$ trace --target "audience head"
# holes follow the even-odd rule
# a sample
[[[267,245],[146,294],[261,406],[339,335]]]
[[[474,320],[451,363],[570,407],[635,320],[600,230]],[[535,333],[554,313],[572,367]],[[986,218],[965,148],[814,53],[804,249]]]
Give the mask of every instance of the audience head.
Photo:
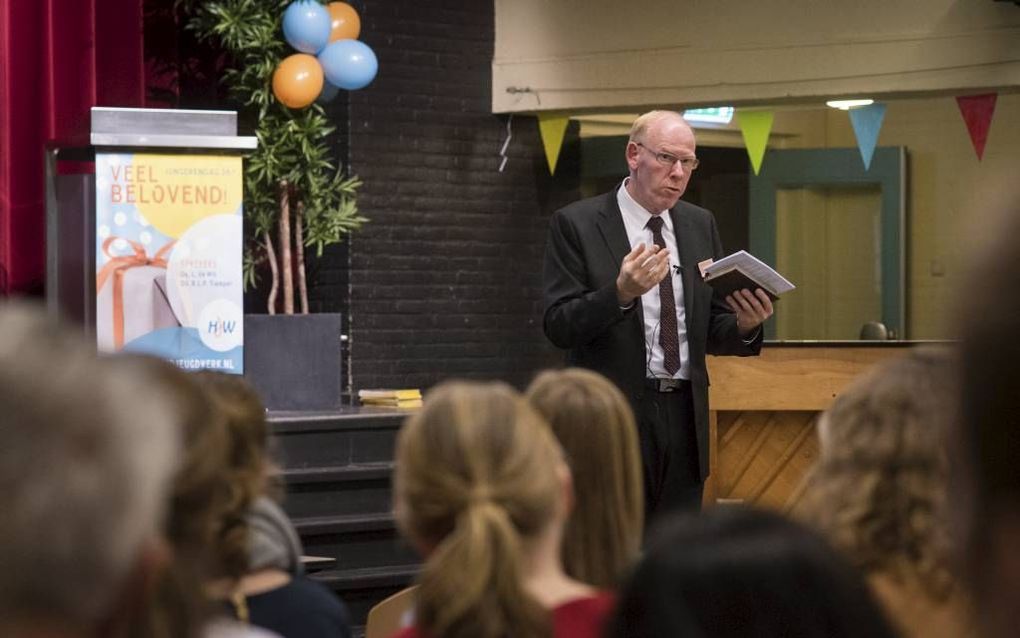
[[[983,225],[991,229],[991,239],[978,252],[960,290],[958,311],[961,342],[961,413],[952,442],[956,472],[952,508],[964,535],[964,571],[973,589],[972,597],[987,636],[1012,635],[1020,624],[1020,553],[1015,549],[1020,535],[1020,342],[1016,337],[1020,314],[1020,246],[1020,194],[1014,189],[1001,219]]]
[[[569,476],[559,447],[545,423],[518,393],[502,383],[449,382],[433,389],[426,398],[423,409],[409,418],[398,436],[395,484],[395,511],[402,530],[428,556],[419,581],[416,623],[426,634],[446,638],[468,637],[539,636],[550,633],[548,614],[524,589],[523,570],[530,542],[545,534],[561,532],[567,516]]]
[[[819,420],[820,458],[809,477],[800,511],[860,568],[869,573],[880,573],[902,583],[924,588],[934,600],[944,599],[953,587],[950,573],[951,547],[946,505],[948,474],[948,428],[955,413],[955,360],[948,349],[915,349],[900,358],[884,362],[841,394]]]
[[[0,306],[0,513],[0,633],[11,635],[40,623],[90,634],[110,633],[128,598],[138,598],[160,552],[160,529],[169,483],[178,461],[176,411],[160,389],[128,373],[114,361],[97,359],[94,345],[53,323],[38,309],[7,302]]]
[[[192,373],[185,372],[168,361],[144,355],[125,354],[117,356],[123,366],[131,368],[135,374],[151,379],[165,389],[173,399],[177,413],[184,415],[179,425],[182,444],[181,464],[174,478],[166,527],[166,533],[179,560],[200,569],[198,575],[203,578],[218,571],[214,550],[219,534],[222,515],[230,506],[232,496],[230,484],[225,480],[225,470],[229,467],[231,448],[226,416]]]
[[[291,522],[282,509],[275,501],[281,496],[282,486],[275,475],[276,469],[269,452],[269,428],[264,405],[257,391],[241,376],[212,371],[200,371],[194,376],[212,398],[225,420],[229,443],[229,463],[225,468],[224,482],[229,486],[231,497],[223,514],[225,518],[219,544],[224,574],[237,578],[245,573],[266,569],[279,569],[295,575],[303,574],[301,543]]]
[[[634,416],[623,394],[606,378],[592,371],[574,368],[541,373],[525,392],[529,402],[549,424],[563,449],[571,468],[576,498],[563,541],[563,561],[567,573],[578,580],[603,588],[615,588],[637,558],[643,536],[644,502],[639,445]]]
[[[229,497],[220,513],[220,527],[214,546],[222,576],[238,578],[249,572],[249,543],[250,529],[246,518],[256,499],[266,491],[268,472],[271,467],[267,454],[268,430],[264,407],[256,391],[240,376],[211,371],[201,371],[194,374],[194,378],[209,395],[226,428],[226,444],[227,462],[219,468],[219,478],[228,492]]]
[[[183,416],[178,423],[182,444],[181,461],[172,482],[165,533],[173,551],[174,559],[171,567],[158,582],[156,589],[145,610],[132,624],[130,636],[141,638],[175,638],[201,635],[215,610],[203,594],[203,582],[224,572],[216,551],[221,529],[222,515],[229,507],[231,496],[230,487],[224,480],[224,471],[229,461],[229,446],[225,418],[191,373],[187,373],[165,360],[138,354],[119,354],[115,359],[136,378],[144,378],[161,388],[171,397],[175,412]]]
[[[894,635],[858,573],[817,534],[779,515],[732,506],[717,506],[697,515],[684,515],[665,521],[655,532],[645,554],[621,592],[610,635],[632,638],[657,638],[663,636],[721,638],[749,636],[799,638],[882,637]]]

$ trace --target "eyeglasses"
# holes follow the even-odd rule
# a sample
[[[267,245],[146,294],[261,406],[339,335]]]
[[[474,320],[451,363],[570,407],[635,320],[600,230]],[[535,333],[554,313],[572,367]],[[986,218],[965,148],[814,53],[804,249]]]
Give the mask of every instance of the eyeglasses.
[[[684,158],[678,157],[670,153],[654,151],[640,142],[633,142],[638,146],[653,154],[656,160],[661,164],[672,168],[678,161],[685,171],[693,171],[697,169],[700,163],[698,157],[690,157]]]

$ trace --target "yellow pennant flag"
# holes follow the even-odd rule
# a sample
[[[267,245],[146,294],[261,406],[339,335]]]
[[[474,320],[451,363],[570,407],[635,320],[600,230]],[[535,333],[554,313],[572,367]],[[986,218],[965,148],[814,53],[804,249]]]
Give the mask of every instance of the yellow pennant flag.
[[[737,121],[742,133],[743,138],[755,175],[759,172],[770,133],[774,115],[772,111],[745,111],[737,110],[736,115]]]
[[[539,113],[537,117],[541,136],[546,157],[551,175],[555,173],[557,163],[569,121],[569,116],[543,114]]]

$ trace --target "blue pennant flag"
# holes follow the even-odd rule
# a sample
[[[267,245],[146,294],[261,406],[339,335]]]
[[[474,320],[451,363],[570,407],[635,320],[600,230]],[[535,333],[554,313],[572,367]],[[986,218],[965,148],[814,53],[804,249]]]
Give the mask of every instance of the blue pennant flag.
[[[851,108],[848,112],[862,158],[866,170],[870,169],[870,165],[876,146],[887,105],[876,103],[865,107]]]

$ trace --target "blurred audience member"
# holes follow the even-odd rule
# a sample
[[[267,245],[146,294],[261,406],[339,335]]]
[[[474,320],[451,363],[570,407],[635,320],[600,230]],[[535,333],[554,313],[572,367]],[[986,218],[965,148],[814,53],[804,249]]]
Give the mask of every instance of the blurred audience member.
[[[166,361],[146,356],[125,354],[116,356],[116,361],[135,376],[161,388],[172,397],[177,413],[181,414],[180,431],[183,441],[183,457],[174,479],[165,531],[174,553],[173,563],[158,584],[158,588],[146,611],[132,627],[131,638],[227,638],[272,635],[252,627],[230,622],[224,613],[204,593],[205,584],[222,571],[218,550],[223,528],[223,517],[230,509],[235,496],[227,475],[232,451],[226,415],[196,381],[194,375],[183,371]]]
[[[196,377],[226,419],[229,444],[228,461],[219,471],[220,481],[229,486],[231,497],[225,509],[219,513],[219,531],[214,546],[217,569],[206,590],[217,599],[227,601],[236,619],[275,631],[285,638],[342,638],[351,636],[347,611],[336,595],[322,585],[299,575],[300,545],[285,515],[267,496],[273,467],[267,452],[268,430],[264,407],[256,392],[241,377],[214,372],[198,372]],[[253,535],[252,519],[260,521],[259,532]]]
[[[551,426],[569,461],[574,487],[575,505],[567,525],[563,543],[563,563],[568,576],[601,588],[615,588],[637,559],[642,537],[644,517],[644,495],[642,490],[641,461],[635,421],[629,403],[615,385],[599,374],[588,370],[574,368],[541,373],[526,391],[526,397]]]
[[[248,569],[254,572],[264,569],[277,569],[295,576],[302,576],[305,572],[301,559],[303,552],[301,541],[293,524],[278,503],[270,496],[263,494],[257,496],[244,516],[248,531]]]
[[[952,441],[955,464],[953,485],[959,488],[951,493],[952,510],[960,525],[964,540],[964,566],[983,635],[994,637],[1016,635],[1020,626],[1020,342],[1016,337],[1020,323],[1020,222],[1020,198],[1014,186],[1011,200],[1003,207],[1004,219],[986,225],[992,238],[978,253],[960,291],[959,313],[962,342],[961,384],[962,388],[961,416]]]
[[[817,534],[776,514],[730,506],[718,506],[699,515],[689,514],[666,520],[653,534],[647,551],[620,594],[617,611],[612,620],[609,635],[621,638],[658,638],[677,635],[686,638],[837,638],[866,636],[876,638],[895,636],[858,573]]]
[[[892,619],[906,636],[950,637],[965,636],[971,623],[962,595],[951,574],[951,543],[947,512],[948,451],[947,431],[955,412],[955,360],[948,350],[920,349],[880,365],[839,396],[818,422],[821,457],[809,476],[799,514],[816,527],[863,572]]]
[[[416,626],[397,634],[404,638],[504,638],[508,636],[585,638],[599,636],[613,598],[565,575],[561,560],[561,543],[572,500],[570,472],[549,427],[519,394],[504,384],[445,383],[429,392],[422,411],[409,417],[398,437],[395,485],[395,512],[401,528],[427,558],[419,579],[415,613]]]
[[[179,455],[173,406],[162,396],[109,361],[97,360],[94,346],[51,322],[39,309],[7,302],[0,309],[0,635],[8,637],[120,636],[129,618],[144,604],[145,594],[167,557],[160,529],[169,484]]]

